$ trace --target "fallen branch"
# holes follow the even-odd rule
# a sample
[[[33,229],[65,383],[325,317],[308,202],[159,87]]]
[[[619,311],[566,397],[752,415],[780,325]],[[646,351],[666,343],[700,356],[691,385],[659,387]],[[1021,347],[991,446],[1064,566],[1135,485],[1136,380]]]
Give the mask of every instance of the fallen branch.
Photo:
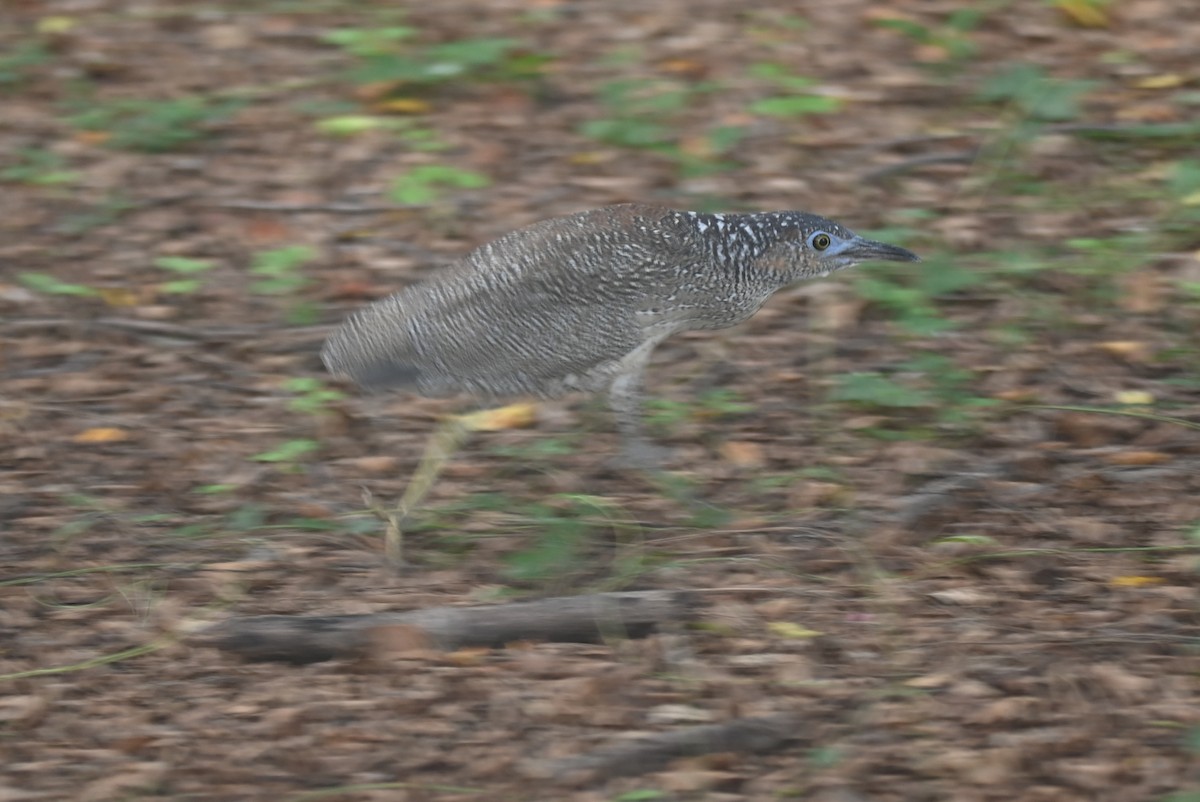
[[[413,647],[449,650],[470,647],[499,647],[516,641],[597,642],[607,638],[640,638],[694,617],[695,598],[686,592],[648,591],[597,594],[482,607],[442,607],[408,612],[333,616],[256,616],[230,619],[190,636],[192,644],[214,647],[252,661],[278,661],[300,664],[342,657],[365,657],[381,644],[395,643],[397,632]]]
[[[678,758],[725,752],[759,754],[775,751],[800,738],[797,732],[802,723],[799,715],[784,713],[765,716],[734,719],[723,723],[695,726],[608,745],[579,756],[550,761],[531,761],[522,768],[528,776],[571,784],[581,784],[603,778],[640,775],[660,770]]]

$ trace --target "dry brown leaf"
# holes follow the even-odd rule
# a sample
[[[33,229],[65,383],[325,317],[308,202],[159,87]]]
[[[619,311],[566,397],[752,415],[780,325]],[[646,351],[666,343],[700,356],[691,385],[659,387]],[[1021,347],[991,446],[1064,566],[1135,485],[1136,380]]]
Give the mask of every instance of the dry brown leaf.
[[[1134,675],[1122,666],[1115,663],[1101,663],[1091,667],[1091,673],[1100,683],[1104,687],[1115,696],[1121,699],[1129,701],[1136,701],[1144,697],[1155,685],[1155,678]]]
[[[1149,356],[1149,347],[1147,343],[1138,341],[1108,341],[1099,343],[1096,347],[1110,355],[1133,362],[1145,362]]]
[[[1166,302],[1168,293],[1165,283],[1158,273],[1138,271],[1121,276],[1118,280],[1119,290],[1118,303],[1122,309],[1137,314],[1146,314],[1160,311]]]
[[[927,689],[943,687],[947,685],[954,679],[953,675],[943,672],[938,672],[917,677],[905,681],[903,684],[909,687],[921,689]]]
[[[696,792],[719,787],[722,783],[726,783],[737,779],[737,775],[728,772],[697,768],[695,769],[684,769],[662,772],[656,775],[658,784],[669,792],[683,793]]]
[[[1122,451],[1105,456],[1105,461],[1111,464],[1126,466],[1140,466],[1160,464],[1171,461],[1173,456],[1163,452],[1147,450],[1137,450],[1133,451]]]
[[[1014,388],[1000,391],[993,394],[995,399],[1017,403],[1022,403],[1031,401],[1037,398],[1037,390],[1034,388]]]
[[[390,455],[370,455],[356,458],[350,461],[357,471],[364,473],[387,474],[395,472],[399,463],[398,457]]]
[[[434,646],[427,632],[420,627],[406,624],[388,624],[373,627],[367,632],[368,650],[371,656],[377,659],[389,659],[401,656],[422,656],[432,653]]]
[[[73,442],[84,444],[100,444],[127,441],[131,436],[127,430],[115,427],[97,427],[83,431],[72,438]]]
[[[1009,696],[989,702],[971,715],[971,720],[980,724],[990,725],[1028,720],[1037,713],[1041,703],[1036,697],[1028,696]]]
[[[972,587],[960,587],[931,592],[927,594],[932,598],[943,603],[967,606],[988,603],[994,600],[992,596]]]
[[[756,442],[744,441],[725,441],[720,447],[721,456],[727,461],[739,468],[752,468],[764,466],[766,460],[762,445]]]

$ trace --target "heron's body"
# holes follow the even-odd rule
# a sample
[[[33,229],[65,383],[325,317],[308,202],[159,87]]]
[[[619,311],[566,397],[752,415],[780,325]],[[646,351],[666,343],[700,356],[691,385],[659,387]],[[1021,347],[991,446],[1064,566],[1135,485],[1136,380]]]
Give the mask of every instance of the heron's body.
[[[408,387],[428,396],[463,392],[488,398],[559,395],[568,392],[610,389],[612,403],[634,462],[649,450],[639,437],[640,375],[653,348],[666,337],[684,330],[726,328],[751,317],[776,290],[802,279],[824,275],[865,258],[916,260],[909,251],[862,239],[830,220],[798,212],[717,215],[630,204],[598,209],[536,223],[481,246],[458,263],[415,286],[357,311],[327,342],[321,356],[330,369],[371,387]]]

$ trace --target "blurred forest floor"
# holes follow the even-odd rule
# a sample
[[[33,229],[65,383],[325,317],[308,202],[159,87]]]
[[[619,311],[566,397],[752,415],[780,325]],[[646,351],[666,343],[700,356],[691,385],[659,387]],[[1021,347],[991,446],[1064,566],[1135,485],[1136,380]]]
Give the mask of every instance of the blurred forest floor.
[[[1200,10],[1189,0],[806,2],[382,2],[7,0],[0,24],[0,800],[687,800],[1196,802],[1200,726],[1198,668],[1200,522]],[[466,405],[404,396],[365,397],[325,375],[316,354],[324,334],[349,311],[439,269],[481,243],[535,220],[626,200],[703,210],[805,209],[920,252],[924,263],[868,265],[782,293],[739,329],[678,337],[658,349],[651,381],[653,435],[679,453],[665,477],[614,472],[615,435],[602,403],[581,397],[540,405],[531,426],[477,434],[453,460],[406,536],[407,573],[382,570],[381,525],[363,501],[397,498],[438,418]],[[645,639],[435,653],[420,649],[298,666],[242,662],[187,638],[199,627],[237,615],[355,613],[654,588],[699,591],[699,625]],[[804,722],[780,749],[684,758],[652,773],[560,785],[529,767],[640,735],[777,712]]]

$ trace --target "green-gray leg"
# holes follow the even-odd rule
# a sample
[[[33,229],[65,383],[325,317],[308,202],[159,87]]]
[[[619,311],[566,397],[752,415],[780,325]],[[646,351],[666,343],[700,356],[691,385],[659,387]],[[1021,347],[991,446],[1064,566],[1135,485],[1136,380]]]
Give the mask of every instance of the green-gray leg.
[[[399,571],[403,565],[403,527],[411,514],[421,503],[434,485],[446,462],[459,447],[471,430],[463,416],[453,416],[442,422],[429,439],[420,461],[402,497],[392,510],[386,510],[371,503],[372,509],[385,521],[385,563],[392,571]]]
[[[622,440],[619,462],[623,465],[636,468],[658,468],[670,457],[670,449],[656,445],[647,440],[644,434],[643,417],[643,369],[649,350],[646,354],[625,365],[626,369],[612,383],[609,390],[609,404]]]

